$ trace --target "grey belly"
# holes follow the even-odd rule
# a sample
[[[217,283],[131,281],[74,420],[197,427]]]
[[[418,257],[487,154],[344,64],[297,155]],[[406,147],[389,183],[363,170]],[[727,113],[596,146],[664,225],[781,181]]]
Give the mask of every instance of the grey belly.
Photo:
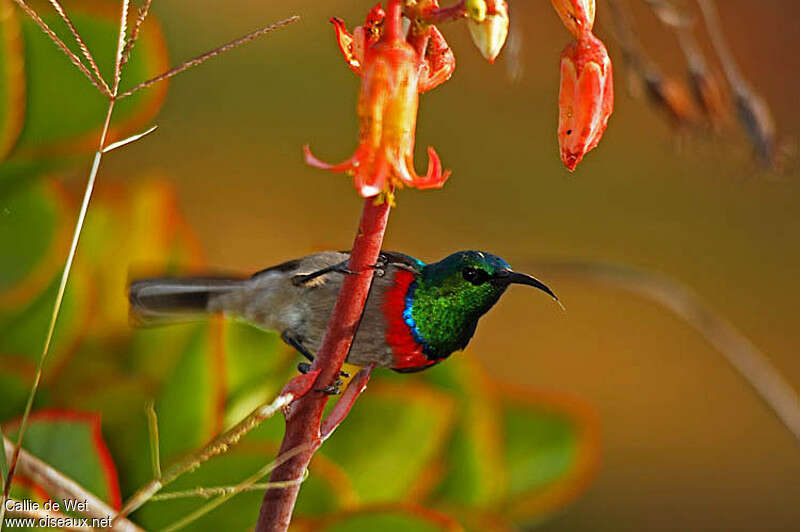
[[[393,361],[392,350],[385,342],[386,325],[382,312],[382,297],[373,290],[368,298],[364,314],[353,342],[347,359],[348,363],[361,366],[365,366],[374,362],[377,367],[391,367]],[[332,308],[322,309],[310,309],[308,320],[299,335],[305,339],[305,345],[309,346],[313,353],[317,353],[321,345],[323,334],[327,327]]]

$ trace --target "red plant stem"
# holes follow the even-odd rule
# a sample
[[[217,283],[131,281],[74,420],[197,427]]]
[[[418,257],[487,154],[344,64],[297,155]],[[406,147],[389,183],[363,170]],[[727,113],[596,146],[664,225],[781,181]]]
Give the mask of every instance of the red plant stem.
[[[384,41],[387,42],[403,40],[402,23],[402,0],[389,0],[387,3],[387,11],[384,26]]]
[[[465,0],[461,1],[450,7],[435,9],[431,9],[422,11],[413,7],[407,10],[407,14],[412,20],[417,19],[428,24],[436,24],[458,20],[467,17],[467,12],[465,6]]]
[[[346,275],[320,348],[312,365],[312,370],[322,370],[315,384],[315,390],[308,393],[291,406],[286,418],[286,429],[279,455],[300,445],[309,445],[308,449],[299,453],[275,469],[270,476],[270,482],[286,481],[302,478],[315,451],[322,443],[321,431],[322,415],[329,396],[320,390],[336,381],[348,353],[365,305],[373,276],[373,265],[377,263],[390,210],[389,201],[384,201],[378,206],[373,198],[367,198],[364,205],[358,231],[352,249],[348,265],[348,270],[359,273]],[[268,489],[263,497],[256,532],[281,532],[288,529],[300,485],[287,487]]]

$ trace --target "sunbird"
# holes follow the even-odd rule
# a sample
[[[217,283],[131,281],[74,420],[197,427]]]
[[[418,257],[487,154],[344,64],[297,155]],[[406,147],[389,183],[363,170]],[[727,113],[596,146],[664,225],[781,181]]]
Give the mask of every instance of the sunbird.
[[[374,365],[406,373],[427,369],[466,347],[475,332],[478,321],[496,303],[511,283],[536,287],[559,301],[551,289],[532,276],[514,271],[506,261],[493,254],[473,250],[457,252],[437,262],[427,264],[413,257],[398,252],[382,252],[374,269],[374,276],[362,318],[346,362],[360,366]],[[129,291],[132,321],[143,325],[177,321],[199,316],[220,313],[243,320],[260,328],[277,331],[285,342],[311,361],[320,346],[345,275],[352,274],[347,268],[348,252],[323,251],[267,268],[247,278],[221,278],[203,277],[142,279],[132,283]],[[309,364],[300,364],[300,371],[308,371]]]

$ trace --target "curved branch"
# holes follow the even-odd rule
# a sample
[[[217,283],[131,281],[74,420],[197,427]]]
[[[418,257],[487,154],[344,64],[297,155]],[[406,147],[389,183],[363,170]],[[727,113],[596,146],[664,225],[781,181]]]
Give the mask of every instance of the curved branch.
[[[538,267],[557,275],[568,275],[623,289],[655,302],[670,310],[700,333],[752,387],[755,391],[797,440],[800,441],[800,398],[789,382],[783,377],[767,356],[730,322],[715,311],[698,295],[688,287],[676,280],[660,274],[620,264],[587,261],[539,262]]]

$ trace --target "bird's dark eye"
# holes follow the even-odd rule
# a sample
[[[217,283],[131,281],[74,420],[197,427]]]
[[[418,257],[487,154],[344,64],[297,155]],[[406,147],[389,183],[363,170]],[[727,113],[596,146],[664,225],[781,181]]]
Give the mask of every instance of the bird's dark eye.
[[[470,267],[466,267],[462,269],[462,277],[467,281],[476,286],[484,283],[489,280],[489,274],[485,270],[477,268]]]

